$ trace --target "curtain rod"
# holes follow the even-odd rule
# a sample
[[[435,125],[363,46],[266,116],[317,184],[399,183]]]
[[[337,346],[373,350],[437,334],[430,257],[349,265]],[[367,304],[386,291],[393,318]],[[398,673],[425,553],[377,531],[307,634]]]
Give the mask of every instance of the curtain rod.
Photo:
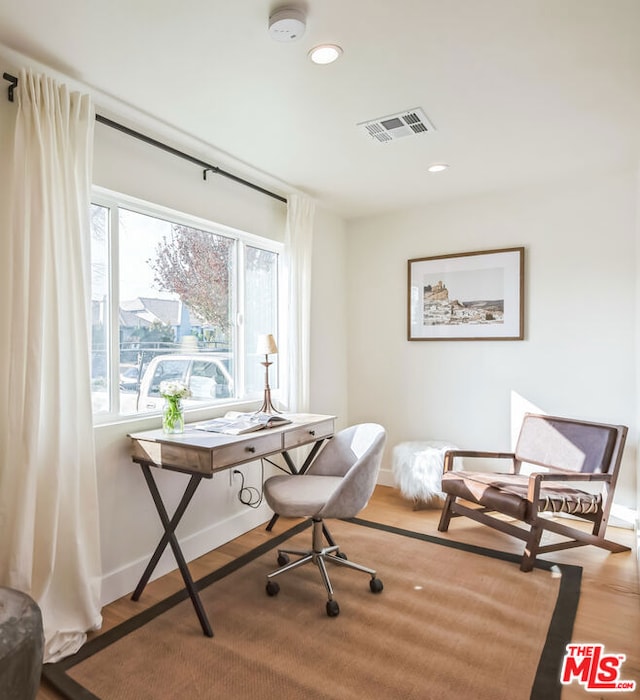
[[[262,193],[286,204],[288,200],[284,197],[208,163],[134,130],[96,113],[96,121],[107,126],[162,150],[175,156],[179,157],[203,168],[203,179],[206,180],[208,171],[220,175]],[[5,72],[2,77],[9,82],[8,91],[8,98],[9,102],[14,102],[14,91],[18,83],[18,78]]]

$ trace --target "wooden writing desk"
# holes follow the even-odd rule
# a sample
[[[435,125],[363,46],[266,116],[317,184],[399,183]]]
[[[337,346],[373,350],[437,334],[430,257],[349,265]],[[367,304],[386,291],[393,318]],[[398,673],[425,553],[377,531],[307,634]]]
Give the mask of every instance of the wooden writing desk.
[[[211,479],[214,473],[276,454],[282,454],[291,473],[304,473],[326,439],[334,434],[335,417],[313,414],[286,414],[292,422],[284,426],[233,436],[203,431],[186,426],[183,434],[165,435],[160,429],[130,434],[132,460],[140,466],[162,522],[164,532],[132,596],[132,600],[138,600],[167,545],[170,545],[202,628],[204,634],[211,637],[213,632],[175,534],[175,530],[203,477]],[[180,472],[190,477],[183,495],[172,517],[168,515],[150,467]],[[304,445],[313,445],[300,469],[296,466],[288,451]],[[278,515],[274,515],[268,526],[270,530]]]

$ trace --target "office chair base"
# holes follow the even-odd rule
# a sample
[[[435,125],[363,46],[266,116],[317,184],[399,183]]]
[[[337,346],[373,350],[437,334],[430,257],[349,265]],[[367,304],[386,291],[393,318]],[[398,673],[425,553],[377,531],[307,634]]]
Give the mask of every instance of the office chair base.
[[[338,603],[335,599],[329,599],[326,604],[326,610],[327,616],[332,617],[336,617],[340,614],[340,609]],[[268,595],[272,597],[277,595],[280,591],[280,587],[278,583],[273,581],[269,581],[266,586],[266,590]]]
[[[313,520],[313,550],[278,550],[277,562],[280,568],[267,575],[266,593],[270,596],[276,596],[280,590],[279,584],[271,579],[279,575],[310,563],[314,563],[319,569],[323,583],[327,592],[328,600],[326,604],[326,612],[329,617],[335,617],[339,615],[340,610],[337,602],[334,598],[334,591],[327,571],[326,562],[349,568],[369,574],[370,578],[369,585],[372,593],[380,593],[383,589],[383,582],[378,578],[375,570],[369,568],[348,560],[345,554],[340,552],[337,545],[326,547],[321,547],[322,527],[322,520]],[[290,555],[297,556],[295,560],[291,562]]]

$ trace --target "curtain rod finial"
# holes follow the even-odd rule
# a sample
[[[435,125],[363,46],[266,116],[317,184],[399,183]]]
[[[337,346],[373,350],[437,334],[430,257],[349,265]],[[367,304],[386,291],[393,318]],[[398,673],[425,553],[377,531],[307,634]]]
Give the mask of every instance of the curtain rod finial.
[[[8,87],[8,98],[10,102],[14,102],[14,90],[17,86],[18,82],[18,78],[4,71],[3,75],[3,79],[7,80],[10,84]]]

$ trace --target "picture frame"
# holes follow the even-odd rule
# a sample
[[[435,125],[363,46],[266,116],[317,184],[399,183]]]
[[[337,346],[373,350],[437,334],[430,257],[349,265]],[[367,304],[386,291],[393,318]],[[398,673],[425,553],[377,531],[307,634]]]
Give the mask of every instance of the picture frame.
[[[524,247],[509,248],[408,259],[408,341],[443,340],[524,340]]]

